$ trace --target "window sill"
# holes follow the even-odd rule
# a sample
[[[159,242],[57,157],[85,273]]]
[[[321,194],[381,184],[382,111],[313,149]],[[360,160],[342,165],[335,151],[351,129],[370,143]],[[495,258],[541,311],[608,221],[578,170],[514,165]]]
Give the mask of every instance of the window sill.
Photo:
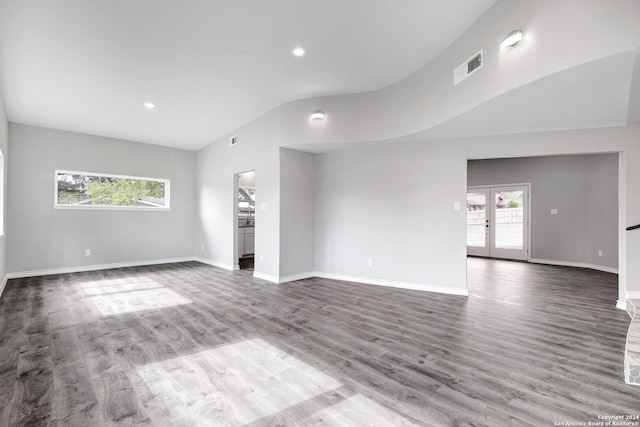
[[[113,211],[148,211],[165,212],[169,212],[171,208],[159,207],[143,207],[121,206],[75,206],[53,205],[53,209],[68,210],[90,210]]]

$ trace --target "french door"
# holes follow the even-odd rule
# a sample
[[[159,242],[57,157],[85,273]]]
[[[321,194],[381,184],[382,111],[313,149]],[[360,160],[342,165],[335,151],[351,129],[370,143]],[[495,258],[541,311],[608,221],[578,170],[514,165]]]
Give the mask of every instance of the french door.
[[[529,218],[529,185],[515,185],[513,186],[469,187],[467,193],[467,255],[523,260],[528,260]]]

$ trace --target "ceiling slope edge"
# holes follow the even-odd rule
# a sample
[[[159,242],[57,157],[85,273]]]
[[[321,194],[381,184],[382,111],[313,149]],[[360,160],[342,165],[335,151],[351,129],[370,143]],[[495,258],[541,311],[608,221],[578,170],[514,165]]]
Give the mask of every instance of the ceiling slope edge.
[[[542,82],[551,86],[571,77],[578,77],[575,83],[567,81],[569,87],[578,89],[588,82],[607,83],[598,91],[601,96],[607,87],[615,87],[614,96],[607,100],[609,106],[616,104],[614,110],[588,126],[574,117],[566,123],[547,124],[539,123],[529,129],[525,126],[502,129],[490,129],[482,132],[497,133],[564,129],[568,126],[590,127],[621,126],[619,99],[630,81],[628,59],[640,49],[640,30],[628,16],[629,8],[640,9],[640,3],[625,2],[626,9],[612,10],[602,3],[592,2],[584,10],[573,11],[570,3],[549,2],[541,11],[529,2],[502,2],[495,5],[464,34],[434,61],[417,72],[395,84],[373,92],[303,99],[279,106],[232,133],[242,133],[245,128],[268,123],[277,127],[278,145],[311,152],[318,152],[349,148],[365,143],[376,144],[438,137],[436,132],[429,136],[429,131],[486,104],[490,106],[502,97],[515,93],[521,88],[534,87]],[[484,68],[457,86],[453,85],[453,69],[479,49],[484,49]],[[499,51],[499,43],[514,24],[520,18],[525,36],[522,42],[511,50]],[[598,70],[621,64],[615,75],[623,77],[615,85]],[[326,119],[320,123],[310,120],[310,114],[319,109],[325,113]],[[562,11],[567,18],[564,23],[552,18]],[[602,111],[595,109],[585,117],[598,116]],[[554,36],[562,39],[562,43],[553,42]],[[583,70],[587,70],[586,77],[579,76]],[[444,137],[473,136],[469,135],[453,135]],[[594,25],[584,26],[585,21]]]

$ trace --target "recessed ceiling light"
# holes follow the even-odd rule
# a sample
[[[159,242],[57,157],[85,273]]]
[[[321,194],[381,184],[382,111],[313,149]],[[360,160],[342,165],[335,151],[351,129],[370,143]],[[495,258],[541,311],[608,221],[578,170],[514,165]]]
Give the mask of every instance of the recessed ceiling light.
[[[293,56],[300,57],[304,56],[306,54],[306,50],[304,48],[300,47],[295,47],[297,48],[292,49],[291,53]]]
[[[152,102],[144,102],[143,104],[145,108],[149,109],[153,109],[155,108],[155,104]]]

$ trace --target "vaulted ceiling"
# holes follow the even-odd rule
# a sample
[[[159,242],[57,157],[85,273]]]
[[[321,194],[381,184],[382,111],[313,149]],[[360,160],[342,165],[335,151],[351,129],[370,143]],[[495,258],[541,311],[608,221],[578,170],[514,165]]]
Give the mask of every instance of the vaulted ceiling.
[[[496,0],[326,0],[319,2],[292,0],[183,0],[179,2],[164,0],[32,0],[26,1],[0,0],[0,90],[10,121],[14,122],[190,149],[198,149],[275,107],[292,100],[324,95],[353,93],[379,89],[395,82],[418,70],[435,58],[493,4]],[[298,58],[290,54],[297,45],[307,49],[306,56]],[[151,110],[144,107],[143,102],[152,102],[157,106]]]
[[[333,142],[316,142],[301,144],[292,144],[287,147],[315,154],[343,150],[396,143],[538,132],[625,126],[640,123],[640,47],[578,65],[536,80],[496,96],[443,122],[415,133],[390,138]]]

